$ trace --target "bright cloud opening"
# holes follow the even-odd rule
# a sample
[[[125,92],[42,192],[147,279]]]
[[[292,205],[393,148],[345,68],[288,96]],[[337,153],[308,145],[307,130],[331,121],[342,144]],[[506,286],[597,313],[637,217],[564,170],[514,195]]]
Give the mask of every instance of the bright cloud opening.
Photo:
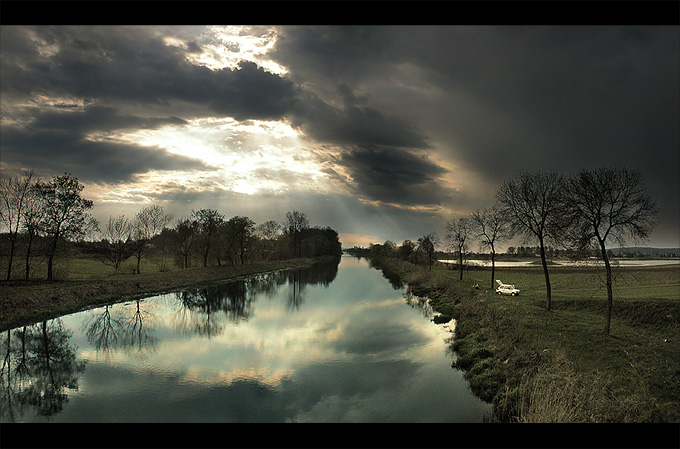
[[[207,67],[213,70],[238,67],[238,63],[243,60],[257,63],[261,67],[270,72],[280,75],[288,73],[286,68],[266,58],[266,54],[276,45],[277,33],[272,27],[234,26],[206,26],[198,37],[201,52],[187,52],[187,58],[191,63]],[[184,40],[168,36],[163,39],[167,45],[188,49],[188,45]]]
[[[327,174],[322,171],[323,164],[319,161],[317,153],[309,151],[298,132],[285,122],[251,120],[239,122],[231,118],[194,119],[184,126],[168,126],[157,129],[146,129],[114,136],[119,140],[145,146],[164,148],[170,153],[198,160],[212,168],[208,171],[185,173],[178,171],[152,171],[138,178],[145,178],[145,185],[165,185],[175,183],[186,188],[202,190],[216,188],[252,195],[260,192],[279,193],[294,190],[326,191],[330,188]]]

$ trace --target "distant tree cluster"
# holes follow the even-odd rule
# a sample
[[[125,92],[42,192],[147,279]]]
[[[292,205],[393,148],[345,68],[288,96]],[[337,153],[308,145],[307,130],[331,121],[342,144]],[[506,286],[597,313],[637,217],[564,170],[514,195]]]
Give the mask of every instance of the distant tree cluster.
[[[137,274],[141,269],[141,260],[152,253],[173,259],[178,267],[243,264],[248,262],[298,257],[335,256],[342,255],[338,232],[329,227],[311,226],[304,212],[289,211],[281,223],[271,220],[258,225],[246,216],[235,216],[229,219],[215,209],[200,209],[173,222],[173,216],[165,212],[162,206],[155,204],[144,207],[131,219],[123,215],[110,217],[107,223],[101,225],[89,214],[94,202],[81,196],[84,186],[69,174],[54,177],[49,181],[41,181],[30,170],[18,177],[0,179],[0,223],[8,232],[2,235],[3,248],[7,258],[6,280],[12,279],[16,255],[20,242],[25,262],[24,280],[30,278],[31,260],[36,257],[47,261],[47,280],[54,280],[53,262],[57,251],[77,245],[81,251],[118,270],[125,261],[134,257]]]
[[[381,244],[371,244],[368,249],[356,248],[348,252],[358,255],[363,255],[375,259],[383,257],[390,258],[396,258],[416,264],[427,261],[429,267],[431,267],[436,255],[436,247],[438,240],[437,234],[433,232],[421,237],[415,242],[407,239],[403,241],[401,245],[397,246],[394,242],[388,240]]]
[[[218,265],[235,265],[255,261],[293,258],[298,257],[314,257],[328,255],[341,256],[341,246],[338,233],[330,227],[324,228],[310,225],[305,213],[296,211],[288,212],[282,224],[269,220],[259,225],[246,216],[235,216],[227,220],[222,214],[211,208],[192,212],[190,216],[178,220],[173,228],[165,228],[158,237],[158,243],[165,251],[175,255],[175,264],[185,269],[191,266],[192,259],[198,256],[203,266],[209,265],[212,261]]]

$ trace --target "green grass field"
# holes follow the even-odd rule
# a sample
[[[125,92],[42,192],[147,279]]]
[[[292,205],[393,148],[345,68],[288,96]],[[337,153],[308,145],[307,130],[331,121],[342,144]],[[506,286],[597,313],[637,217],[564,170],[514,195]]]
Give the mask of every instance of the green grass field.
[[[100,280],[115,275],[131,274],[136,268],[136,258],[128,258],[117,271],[111,266],[105,264],[95,257],[75,256],[57,256],[54,263],[54,280],[78,281],[85,280]],[[157,273],[177,269],[172,259],[168,257],[146,257],[141,259],[140,268],[141,273]],[[30,270],[30,280],[41,280],[45,279],[47,268],[47,261],[34,257],[31,261]],[[15,260],[13,264],[12,279],[22,281],[25,277],[25,260]],[[0,276],[2,280],[6,279],[7,267],[7,257],[0,258]]]
[[[545,278],[541,267],[497,269],[495,278],[521,289],[520,297],[498,296],[491,288],[491,269],[471,269],[464,272],[462,282],[458,278],[458,271],[435,266],[430,273],[426,268],[389,260],[390,268],[400,274],[416,293],[429,296],[435,309],[458,319],[454,347],[458,354],[457,366],[465,370],[472,389],[482,397],[494,403],[495,419],[504,421],[595,422],[680,422],[680,269],[677,265],[658,267],[615,268],[613,311],[610,336],[603,333],[606,296],[602,269],[555,267],[550,269],[552,292],[552,311],[545,311]],[[479,290],[471,288],[478,283]]]

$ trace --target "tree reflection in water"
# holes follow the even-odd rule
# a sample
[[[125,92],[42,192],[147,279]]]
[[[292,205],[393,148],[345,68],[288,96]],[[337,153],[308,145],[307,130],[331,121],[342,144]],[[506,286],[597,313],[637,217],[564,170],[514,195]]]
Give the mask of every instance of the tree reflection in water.
[[[254,313],[254,303],[257,297],[271,297],[285,282],[290,285],[287,301],[290,311],[299,310],[304,301],[304,290],[307,285],[329,285],[337,275],[339,260],[330,263],[318,264],[301,269],[273,272],[203,288],[195,288],[175,293],[176,299],[180,305],[174,317],[174,325],[176,330],[184,334],[193,334],[209,337],[220,335],[223,331],[227,322],[234,324],[250,319]]]
[[[299,310],[304,301],[304,295],[305,287],[309,285],[321,285],[327,288],[337,275],[338,269],[338,263],[319,264],[307,268],[287,271],[287,279],[290,285],[290,289],[288,299],[288,306],[291,311]]]
[[[145,310],[143,310],[141,306],[143,302],[140,298],[134,301],[135,307],[129,311],[126,317],[123,339],[124,346],[141,354],[147,350],[152,349],[156,342],[156,338],[150,333],[154,330],[151,326],[155,318],[153,314]]]
[[[129,303],[104,306],[102,313],[94,314],[84,324],[85,334],[87,339],[99,353],[109,353],[116,349],[122,348],[140,354],[144,353],[149,350],[153,350],[156,340],[153,336],[153,328],[154,314],[142,308],[143,300],[138,299]]]
[[[118,346],[119,328],[121,323],[118,319],[112,318],[110,309],[112,306],[107,305],[101,314],[92,316],[91,320],[86,323],[87,330],[86,331],[87,340],[93,345],[98,352],[109,352]]]
[[[247,294],[246,282],[242,280],[201,289],[192,289],[176,293],[176,298],[181,306],[177,311],[175,325],[176,329],[185,334],[196,334],[202,336],[211,337],[221,334],[224,328],[224,323],[228,321],[236,323],[242,320],[247,320],[251,313],[251,301]]]
[[[9,330],[0,335],[0,355],[2,362],[0,369],[0,422],[35,420],[35,416],[50,417],[62,411],[70,392],[78,389],[78,381],[85,368],[85,362],[76,358],[76,347],[70,343],[73,333],[58,319]],[[255,298],[272,298],[280,294],[280,288],[287,283],[290,287],[287,305],[291,311],[299,311],[304,303],[305,287],[311,284],[327,286],[336,278],[339,260],[327,264],[317,264],[308,268],[270,273],[200,289],[191,289],[174,294],[178,306],[174,314],[174,327],[181,332],[211,337],[222,333],[228,323],[235,324],[248,320],[254,315]],[[110,305],[88,311],[89,316],[82,321],[82,335],[98,354],[110,355],[118,348],[138,356],[154,350],[157,340],[154,327],[160,320],[151,312],[153,305],[146,307],[143,298],[121,304]]]
[[[4,350],[2,368],[0,368],[0,387],[2,391],[2,402],[0,410],[0,416],[3,422],[13,422],[20,418],[31,410],[42,416],[48,417],[62,411],[64,403],[68,401],[67,390],[77,390],[79,374],[84,371],[85,362],[76,360],[76,349],[68,343],[73,333],[65,329],[60,319],[56,319],[18,329],[10,330],[3,334],[0,344]]]

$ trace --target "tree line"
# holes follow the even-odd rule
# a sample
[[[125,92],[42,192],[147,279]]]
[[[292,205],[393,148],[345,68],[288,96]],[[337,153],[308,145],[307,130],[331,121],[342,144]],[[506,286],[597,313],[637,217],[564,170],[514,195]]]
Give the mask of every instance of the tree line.
[[[330,255],[341,256],[341,246],[338,233],[330,227],[311,226],[305,213],[293,210],[287,213],[281,222],[270,220],[260,224],[245,216],[235,216],[228,219],[216,209],[192,210],[191,214],[176,220],[159,205],[155,204],[143,207],[134,217],[110,216],[107,223],[101,225],[89,212],[94,205],[93,201],[82,197],[83,185],[74,177],[67,173],[47,181],[37,178],[31,170],[17,177],[0,179],[0,223],[7,229],[2,241],[7,243],[7,266],[6,279],[11,280],[19,243],[23,246],[25,270],[22,277],[27,281],[30,277],[31,260],[37,256],[47,260],[46,280],[54,280],[54,259],[64,242],[77,244],[81,251],[118,270],[124,262],[131,258],[135,260],[135,272],[140,273],[142,259],[153,253],[173,257],[176,267],[187,268],[197,263],[204,265],[233,265],[256,261]]]
[[[655,200],[647,193],[642,174],[638,171],[619,166],[580,171],[570,177],[551,171],[521,172],[503,182],[494,195],[495,203],[491,208],[475,211],[467,216],[452,218],[445,222],[445,244],[458,256],[459,278],[463,279],[463,258],[473,240],[489,251],[491,260],[491,287],[494,288],[496,248],[498,244],[517,237],[534,244],[543,268],[546,292],[545,309],[551,311],[552,294],[547,253],[558,248],[581,254],[596,251],[604,263],[607,295],[604,332],[608,334],[610,330],[613,296],[612,285],[611,252],[608,248],[613,242],[621,246],[628,238],[637,241],[648,239],[657,222],[658,210]],[[417,263],[419,256],[425,259],[431,268],[438,239],[434,231],[418,239],[416,244],[407,239],[400,247],[389,241],[382,245],[372,245],[368,252],[371,257],[384,256],[397,257]]]

